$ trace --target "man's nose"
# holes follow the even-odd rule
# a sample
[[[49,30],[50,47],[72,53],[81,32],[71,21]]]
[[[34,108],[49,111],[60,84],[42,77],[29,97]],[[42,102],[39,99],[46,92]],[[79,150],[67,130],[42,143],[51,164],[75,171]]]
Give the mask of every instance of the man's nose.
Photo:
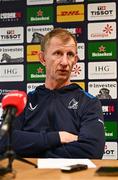
[[[61,64],[63,65],[67,65],[68,63],[68,57],[66,53],[64,54],[63,55],[61,59]]]

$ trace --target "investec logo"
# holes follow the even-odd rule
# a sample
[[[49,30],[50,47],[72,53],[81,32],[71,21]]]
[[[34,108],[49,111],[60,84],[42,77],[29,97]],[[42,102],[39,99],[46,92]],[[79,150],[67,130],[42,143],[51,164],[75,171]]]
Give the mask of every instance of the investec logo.
[[[27,31],[30,32],[34,33],[35,32],[39,32],[44,35],[49,31],[50,31],[54,28],[53,25],[40,25],[38,26],[29,26],[27,27]]]
[[[0,20],[4,22],[7,21],[17,21],[22,18],[22,13],[20,12],[7,12],[5,13],[0,13]]]
[[[0,63],[18,63],[23,61],[24,59],[24,47],[22,46],[18,46],[18,45],[16,46],[0,46]]]
[[[82,4],[78,5],[63,5],[57,6],[57,22],[65,22],[84,21],[84,5]]]
[[[116,19],[116,3],[96,3],[94,4],[88,4],[88,20],[92,21],[99,20],[105,20],[112,19]]]
[[[5,95],[11,91],[11,89],[5,89],[0,89],[0,96],[4,96]],[[14,89],[12,89],[12,90],[16,90]]]
[[[23,43],[24,39],[23,36],[24,38],[23,31],[23,27],[9,27],[7,28],[0,28],[0,44],[12,44],[17,43],[15,44],[22,43]]]
[[[33,36],[36,32],[42,35],[44,35],[48,32],[52,30],[54,28],[53,25],[41,25],[37,26],[28,26],[27,29],[27,41],[29,44],[32,40]]]
[[[102,81],[98,82],[89,82],[88,85],[88,89],[89,93],[93,94],[93,95],[98,97],[99,95],[99,99],[101,96],[101,99],[106,99],[110,98],[115,99],[117,98],[117,82],[115,81]],[[104,93],[104,97],[103,95]]]
[[[116,22],[100,22],[98,23],[88,23],[88,40],[95,40],[110,39],[116,39]]]
[[[35,90],[37,86],[38,88],[39,85],[43,85],[45,83],[28,83],[27,86],[27,93],[29,93],[31,91]]]
[[[10,91],[12,90],[10,89],[11,90],[5,89],[0,89],[0,95],[4,96],[5,95]]]

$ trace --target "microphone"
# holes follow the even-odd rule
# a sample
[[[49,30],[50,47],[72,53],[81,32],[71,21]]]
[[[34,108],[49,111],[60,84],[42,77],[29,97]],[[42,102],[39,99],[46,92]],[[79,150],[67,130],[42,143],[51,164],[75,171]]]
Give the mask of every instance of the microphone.
[[[2,105],[3,113],[1,119],[2,117],[2,122],[0,132],[0,137],[1,137],[9,130],[9,126],[10,126],[12,122],[11,121],[16,117],[20,115],[23,111],[26,105],[27,101],[27,96],[25,92],[24,91],[14,90],[10,92],[3,97],[2,101]]]

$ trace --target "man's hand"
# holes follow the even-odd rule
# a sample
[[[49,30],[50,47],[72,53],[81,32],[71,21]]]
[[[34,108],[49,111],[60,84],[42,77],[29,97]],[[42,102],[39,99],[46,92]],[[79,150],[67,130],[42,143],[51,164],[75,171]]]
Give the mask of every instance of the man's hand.
[[[68,132],[64,131],[60,131],[59,134],[61,143],[69,143],[75,141],[79,140],[78,139],[78,136]]]

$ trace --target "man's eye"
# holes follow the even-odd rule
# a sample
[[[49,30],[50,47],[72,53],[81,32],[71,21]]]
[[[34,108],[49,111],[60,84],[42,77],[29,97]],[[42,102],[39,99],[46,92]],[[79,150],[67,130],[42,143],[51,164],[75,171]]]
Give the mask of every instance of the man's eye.
[[[76,55],[74,53],[70,52],[66,55],[68,55],[68,57],[72,58]]]
[[[55,53],[58,55],[60,55],[62,53],[58,51],[58,52]]]
[[[58,51],[56,52],[55,53],[56,56],[61,56],[63,54],[59,51]]]

